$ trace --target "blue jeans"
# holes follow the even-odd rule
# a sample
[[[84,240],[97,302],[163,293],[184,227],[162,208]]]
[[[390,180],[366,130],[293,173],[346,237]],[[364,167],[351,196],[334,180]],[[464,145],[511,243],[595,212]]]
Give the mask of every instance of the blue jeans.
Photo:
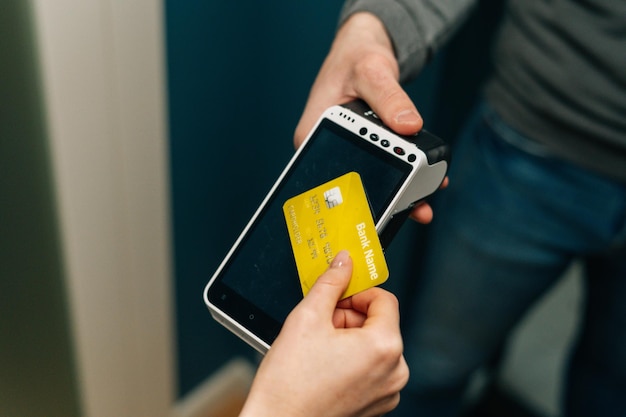
[[[583,318],[569,361],[563,405],[563,416],[626,416],[626,185],[589,172],[550,155],[543,146],[526,138],[506,125],[491,108],[483,103],[475,113],[453,152],[449,188],[441,191],[434,205],[435,218],[430,231],[426,257],[409,317],[402,318],[405,331],[405,353],[412,375],[394,416],[441,417],[458,415],[462,395],[471,374],[493,356],[504,344],[509,333],[536,300],[554,285],[574,259],[581,259],[585,266]]]

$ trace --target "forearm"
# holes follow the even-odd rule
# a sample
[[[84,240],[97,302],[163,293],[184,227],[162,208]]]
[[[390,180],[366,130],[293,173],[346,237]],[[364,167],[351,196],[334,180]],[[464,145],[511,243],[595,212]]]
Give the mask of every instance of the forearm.
[[[352,14],[359,12],[369,12],[377,16],[383,23],[392,41],[400,69],[400,81],[406,81],[415,77],[436,51],[441,47],[463,20],[477,0],[347,0],[342,10],[339,25],[343,24]]]

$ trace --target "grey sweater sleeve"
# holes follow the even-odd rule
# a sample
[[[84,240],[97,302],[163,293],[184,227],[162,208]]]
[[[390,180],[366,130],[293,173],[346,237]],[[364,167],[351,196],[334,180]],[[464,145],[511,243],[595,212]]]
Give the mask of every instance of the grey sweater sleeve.
[[[400,68],[400,81],[406,81],[416,76],[425,64],[461,23],[477,0],[346,0],[343,7],[340,18],[340,26],[348,17],[357,12],[369,12],[377,16],[383,23],[393,43]]]

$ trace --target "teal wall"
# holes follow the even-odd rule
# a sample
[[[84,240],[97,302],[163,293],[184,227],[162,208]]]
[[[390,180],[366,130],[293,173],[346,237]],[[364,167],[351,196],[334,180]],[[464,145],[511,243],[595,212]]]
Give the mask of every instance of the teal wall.
[[[175,270],[178,381],[179,395],[185,394],[234,355],[252,356],[252,350],[212,320],[202,300],[202,289],[292,154],[292,135],[306,100],[309,89],[333,38],[341,2],[297,1],[191,1],[165,0],[170,137],[170,150]],[[478,20],[453,47],[455,57],[447,58],[448,53],[442,54],[407,88],[421,112],[429,129],[447,139],[453,137],[476,91],[477,81],[484,73],[486,66],[476,64],[487,50],[481,33],[494,26],[492,21]],[[416,280],[411,271],[419,260],[419,248],[423,241],[424,228],[409,221],[386,253],[392,276],[387,285],[402,301]],[[495,3],[489,0],[480,3]]]
[[[23,417],[27,416],[66,417],[79,416],[79,403],[72,351],[58,228],[56,217],[50,158],[45,127],[30,3],[23,0],[3,0],[0,4],[0,175],[0,416],[5,417]]]

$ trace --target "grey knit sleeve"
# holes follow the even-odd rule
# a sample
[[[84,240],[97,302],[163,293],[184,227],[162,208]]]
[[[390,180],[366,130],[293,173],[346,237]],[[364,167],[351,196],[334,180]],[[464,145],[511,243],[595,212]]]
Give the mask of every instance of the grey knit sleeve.
[[[406,81],[415,77],[436,51],[441,47],[463,20],[478,0],[346,0],[340,15],[339,26],[355,12],[369,12],[377,16],[383,22],[393,43],[400,68],[400,81]]]

